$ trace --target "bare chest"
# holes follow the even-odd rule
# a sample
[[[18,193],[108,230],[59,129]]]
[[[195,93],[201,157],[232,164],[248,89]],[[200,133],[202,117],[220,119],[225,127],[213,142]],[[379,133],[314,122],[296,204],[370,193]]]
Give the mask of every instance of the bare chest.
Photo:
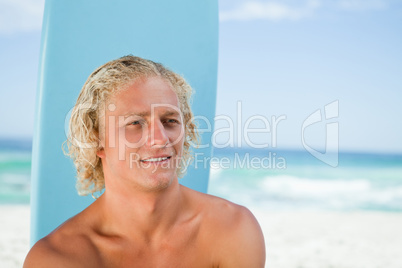
[[[182,233],[176,233],[169,236],[164,239],[157,241],[135,241],[131,242],[127,241],[109,241],[98,248],[99,254],[99,262],[101,267],[136,267],[153,268],[176,267],[174,268],[187,267],[213,267],[214,260],[213,251],[213,241],[211,241],[211,245],[207,245],[202,237],[198,234],[184,232]]]
[[[102,267],[148,267],[152,268],[159,267],[161,268],[166,267],[211,267],[211,261],[204,257],[202,253],[204,250],[194,245],[188,245],[188,247],[176,247],[169,245],[160,245],[159,247],[151,248],[137,248],[133,247],[116,251],[103,252],[101,260]]]

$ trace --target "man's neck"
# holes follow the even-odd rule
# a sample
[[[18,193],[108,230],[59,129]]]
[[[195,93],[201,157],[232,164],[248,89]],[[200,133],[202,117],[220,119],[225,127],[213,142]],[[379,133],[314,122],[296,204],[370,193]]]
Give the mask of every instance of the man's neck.
[[[175,224],[184,208],[182,200],[182,193],[177,179],[174,179],[171,185],[165,189],[157,191],[131,191],[127,188],[117,190],[112,188],[108,189],[107,186],[105,193],[97,200],[98,206],[102,213],[101,227],[107,233],[115,234],[135,238],[139,237],[147,240],[160,238]]]

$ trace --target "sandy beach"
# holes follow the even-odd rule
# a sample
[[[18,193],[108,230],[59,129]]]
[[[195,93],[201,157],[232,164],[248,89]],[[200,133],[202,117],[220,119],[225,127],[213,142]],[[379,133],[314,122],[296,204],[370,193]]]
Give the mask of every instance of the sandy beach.
[[[370,212],[286,212],[264,213],[254,211],[263,229],[267,248],[267,262],[266,267],[279,268],[395,268],[402,268],[402,213]]]
[[[30,209],[28,205],[0,205],[0,267],[5,268],[18,268],[22,267],[23,262],[29,249],[29,237],[30,233],[29,229],[30,223]]]
[[[267,267],[278,268],[383,268],[402,268],[402,229],[402,213],[372,212],[265,212],[253,210],[262,227],[265,236],[267,248]],[[29,221],[30,217],[29,206],[17,205],[19,206],[3,205],[0,208],[0,267],[9,268],[21,267],[26,254],[29,249]]]

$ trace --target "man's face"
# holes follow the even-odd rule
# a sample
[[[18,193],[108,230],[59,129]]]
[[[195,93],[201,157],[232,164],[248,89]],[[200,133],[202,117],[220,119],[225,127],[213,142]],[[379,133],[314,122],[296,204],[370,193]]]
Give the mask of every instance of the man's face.
[[[184,124],[180,110],[177,96],[168,82],[158,77],[150,77],[137,79],[130,83],[115,95],[111,97],[106,106],[104,122],[104,131],[101,136],[101,143],[104,149],[98,152],[98,156],[101,157],[105,176],[106,189],[111,185],[119,184],[124,187],[131,184],[140,189],[149,191],[163,189],[169,186],[173,179],[177,178],[176,171],[182,154],[184,139]]]

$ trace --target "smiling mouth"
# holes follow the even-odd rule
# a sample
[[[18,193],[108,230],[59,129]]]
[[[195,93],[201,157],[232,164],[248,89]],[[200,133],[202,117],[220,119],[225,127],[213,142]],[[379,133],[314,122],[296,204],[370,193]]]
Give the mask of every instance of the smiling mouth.
[[[162,162],[166,161],[172,157],[170,156],[166,156],[168,157],[163,157],[151,158],[145,159],[140,161],[142,162],[151,163],[155,163]]]

